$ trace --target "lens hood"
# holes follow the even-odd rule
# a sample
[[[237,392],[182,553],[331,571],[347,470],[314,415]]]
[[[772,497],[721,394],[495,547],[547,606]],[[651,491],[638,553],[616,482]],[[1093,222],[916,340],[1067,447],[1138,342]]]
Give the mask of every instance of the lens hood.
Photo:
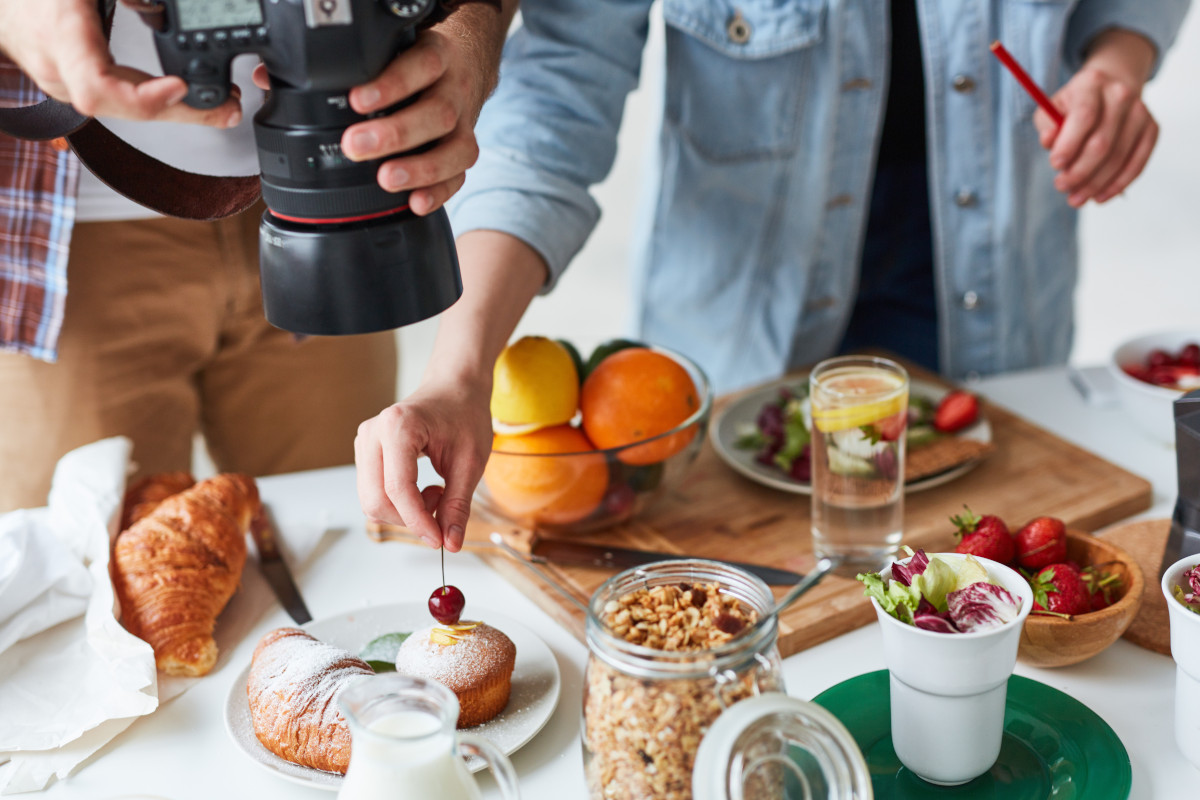
[[[360,334],[393,329],[435,316],[453,304],[463,292],[452,231],[445,211],[441,209],[424,217],[405,211],[381,219],[347,225],[293,223],[265,211],[260,227],[260,270],[264,308],[267,320],[276,327],[296,333],[312,335]]]

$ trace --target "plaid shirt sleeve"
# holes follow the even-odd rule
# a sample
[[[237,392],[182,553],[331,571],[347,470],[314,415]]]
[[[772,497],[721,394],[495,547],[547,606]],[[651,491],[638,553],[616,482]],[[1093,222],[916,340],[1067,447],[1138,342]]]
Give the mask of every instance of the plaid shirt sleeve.
[[[80,162],[68,151],[58,149],[50,143],[18,140],[0,134],[0,350],[24,353],[46,361],[54,361],[63,318],[67,284],[67,263],[71,233],[74,223]],[[0,57],[0,106],[21,106],[39,102],[45,96],[10,62]]]

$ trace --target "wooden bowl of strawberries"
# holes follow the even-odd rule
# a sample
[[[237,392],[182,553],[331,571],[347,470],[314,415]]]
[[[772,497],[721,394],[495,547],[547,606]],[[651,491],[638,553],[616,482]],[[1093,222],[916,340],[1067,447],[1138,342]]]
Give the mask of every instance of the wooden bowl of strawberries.
[[[1038,517],[1025,524],[1008,538],[1001,533],[1007,529],[996,516],[976,517],[969,512],[953,519],[962,537],[956,550],[998,560],[1023,572],[1034,590],[1035,608],[1025,621],[1017,656],[1022,663],[1038,667],[1058,667],[1079,663],[1097,654],[1119,639],[1135,618],[1143,595],[1144,575],[1132,557],[1119,547],[1081,531],[1067,530],[1062,521],[1052,517]],[[1011,554],[1005,561],[1008,540],[1013,543]]]

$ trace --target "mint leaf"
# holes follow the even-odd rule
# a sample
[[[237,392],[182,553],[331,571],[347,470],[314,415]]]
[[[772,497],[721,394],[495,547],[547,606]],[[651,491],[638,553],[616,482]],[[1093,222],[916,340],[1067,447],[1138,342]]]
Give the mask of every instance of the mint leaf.
[[[376,673],[395,671],[395,662],[398,649],[411,634],[406,632],[385,634],[370,641],[360,652],[358,657],[367,662]]]

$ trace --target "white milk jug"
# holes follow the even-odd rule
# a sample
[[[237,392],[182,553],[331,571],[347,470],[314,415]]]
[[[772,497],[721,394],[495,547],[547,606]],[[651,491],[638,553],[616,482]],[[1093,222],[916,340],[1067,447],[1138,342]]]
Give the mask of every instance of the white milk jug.
[[[337,701],[351,731],[351,758],[338,800],[414,800],[434,797],[440,800],[480,800],[481,794],[460,753],[482,757],[492,771],[505,800],[518,800],[517,780],[511,763],[489,740],[455,731],[460,706],[451,690],[434,681],[391,673],[363,678],[344,690]]]

